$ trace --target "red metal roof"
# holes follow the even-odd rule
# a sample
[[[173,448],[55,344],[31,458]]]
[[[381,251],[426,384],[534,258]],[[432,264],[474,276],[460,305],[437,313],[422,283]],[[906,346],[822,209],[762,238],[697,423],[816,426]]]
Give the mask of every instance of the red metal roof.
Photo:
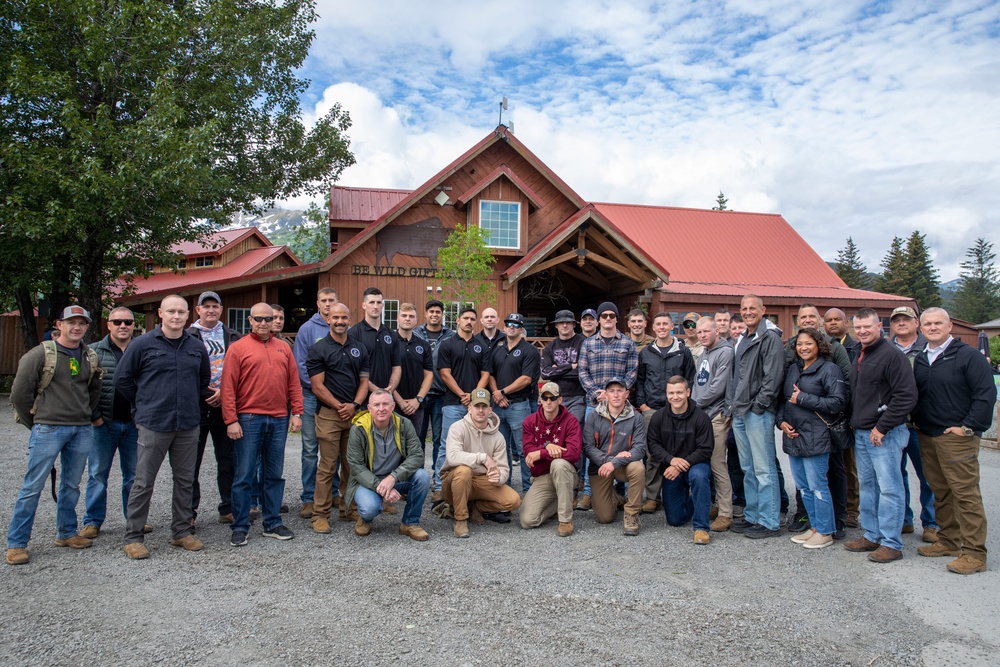
[[[172,245],[169,252],[187,256],[202,254],[218,254],[228,244],[241,240],[247,236],[258,235],[264,245],[271,245],[270,241],[265,237],[254,227],[239,228],[214,232],[205,242],[183,242]]]
[[[595,203],[594,207],[624,234],[649,253],[670,272],[670,282],[699,283],[710,275],[715,283],[789,287],[847,288],[842,280],[781,215],[667,207]]]
[[[331,196],[329,217],[330,221],[356,221],[371,222],[376,220],[390,210],[410,194],[412,190],[360,188],[333,186],[331,190]]]
[[[726,296],[738,299],[749,293],[771,298],[788,298],[806,300],[832,300],[848,305],[854,302],[865,305],[877,306],[881,303],[897,302],[901,305],[911,305],[913,300],[909,298],[850,288],[833,286],[821,287],[736,283],[725,284],[696,282],[671,281],[660,290],[672,294]]]
[[[168,293],[182,290],[186,291],[203,287],[207,289],[224,282],[251,274],[281,254],[285,254],[298,266],[302,263],[284,246],[268,246],[249,250],[224,266],[208,268],[191,269],[186,272],[170,272],[154,274],[143,280],[137,280],[134,286],[134,291],[129,298],[156,293]],[[121,292],[123,286],[120,282],[111,289],[116,294]]]

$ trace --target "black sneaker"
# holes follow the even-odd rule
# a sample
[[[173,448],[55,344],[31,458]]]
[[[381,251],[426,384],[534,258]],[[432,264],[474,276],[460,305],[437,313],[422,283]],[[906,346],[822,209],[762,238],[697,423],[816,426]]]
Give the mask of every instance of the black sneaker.
[[[780,529],[769,529],[759,524],[749,528],[744,533],[744,537],[755,539],[760,539],[778,536],[782,533]]]
[[[231,546],[238,547],[247,545],[248,541],[248,536],[247,532],[243,531],[233,531],[231,538]]]
[[[289,505],[282,503],[280,506],[279,512],[282,513],[288,513],[290,510]]]
[[[511,522],[511,512],[496,512],[494,513],[483,513],[483,518],[497,523],[506,524]]]
[[[833,540],[842,540],[846,538],[845,522],[842,520],[837,520],[835,523],[835,530],[832,534]]]
[[[273,538],[280,540],[289,540],[294,537],[294,533],[284,525],[280,524],[272,529],[263,531],[263,536]]]
[[[733,532],[739,533],[743,533],[750,528],[756,525],[752,523],[747,522],[744,518],[735,518],[729,530]]]
[[[788,532],[795,534],[803,532],[810,528],[810,523],[807,515],[801,514],[796,514],[788,524],[787,527]]]

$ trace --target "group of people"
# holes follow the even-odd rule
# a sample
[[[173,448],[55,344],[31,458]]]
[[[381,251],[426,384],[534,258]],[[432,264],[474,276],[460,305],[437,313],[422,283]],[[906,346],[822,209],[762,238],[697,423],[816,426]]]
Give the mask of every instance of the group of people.
[[[188,302],[176,295],[162,299],[157,328],[133,340],[135,317],[126,307],[110,311],[107,337],[90,347],[82,343],[91,315],[77,305],[64,310],[55,342],[42,344],[22,357],[11,398],[19,420],[31,428],[28,469],[8,530],[7,563],[28,563],[27,545],[39,496],[56,457],[61,459],[56,546],[87,548],[99,534],[106,515],[107,479],[116,452],[121,466],[126,555],[136,560],[150,557],[144,542],[154,480],[168,453],[173,481],[171,544],[199,551],[196,521],[200,501],[199,472],[209,434],[217,461],[218,520],[231,526],[231,546],[247,545],[252,523],[260,517],[264,536],[286,541],[294,535],[284,523],[284,449],[288,432],[302,432],[301,516],[315,533],[330,533],[334,509],[362,537],[369,535],[376,515],[402,511],[399,533],[421,542],[430,538],[420,523],[428,495],[433,513],[452,520],[455,537],[469,537],[469,523],[510,522],[516,509],[522,528],[536,528],[555,516],[560,537],[574,534],[574,511],[593,511],[598,523],[611,523],[621,510],[623,535],[638,535],[641,514],[662,511],[669,526],[692,525],[694,544],[710,544],[712,532],[734,531],[755,539],[775,537],[786,527],[794,544],[818,550],[846,537],[845,528],[861,526],[863,535],[843,545],[881,564],[902,558],[901,533],[914,531],[906,474],[907,455],[920,479],[922,557],[951,556],[948,569],[963,575],[986,570],[986,520],[979,488],[978,439],[991,422],[996,393],[988,361],[952,335],[950,317],[941,308],[893,310],[888,340],[877,312],[865,307],[852,317],[856,340],[848,334],[848,315],[836,308],[821,315],[810,303],[799,308],[796,333],[785,343],[757,295],[744,296],[739,313],[686,314],[678,337],[671,314],[659,311],[650,322],[642,309],[629,310],[622,332],[617,304],[609,301],[580,315],[560,309],[551,322],[557,334],[541,352],[526,338],[522,314],[461,308],[454,331],[444,325],[445,305],[428,300],[420,326],[416,305],[400,303],[395,331],[383,322],[383,295],[376,287],[364,291],[359,321],[330,287],[318,290],[316,311],[290,342],[281,335],[285,317],[280,305],[254,304],[244,337],[221,322],[222,300],[214,291],[199,295],[196,322],[188,327]],[[792,512],[776,453],[778,431],[797,488]],[[84,526],[78,531],[76,508],[84,466],[88,469]],[[432,467],[424,466],[428,431]]]

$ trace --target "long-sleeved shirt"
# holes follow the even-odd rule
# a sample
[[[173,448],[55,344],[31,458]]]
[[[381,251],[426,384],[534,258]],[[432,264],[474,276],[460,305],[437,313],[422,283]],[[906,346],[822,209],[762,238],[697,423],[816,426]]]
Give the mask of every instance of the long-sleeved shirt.
[[[580,382],[587,394],[588,405],[597,406],[596,393],[604,388],[606,383],[613,378],[623,378],[626,388],[631,389],[635,384],[637,376],[638,356],[634,342],[622,333],[616,331],[615,337],[606,342],[600,333],[585,340],[582,345],[578,363]]]
[[[273,337],[263,342],[258,336],[251,334],[233,343],[227,353],[222,378],[221,403],[223,418],[227,425],[238,421],[237,415],[244,413],[282,417],[287,416],[289,403],[294,414],[302,414],[304,408],[296,363],[291,348],[284,342]]]

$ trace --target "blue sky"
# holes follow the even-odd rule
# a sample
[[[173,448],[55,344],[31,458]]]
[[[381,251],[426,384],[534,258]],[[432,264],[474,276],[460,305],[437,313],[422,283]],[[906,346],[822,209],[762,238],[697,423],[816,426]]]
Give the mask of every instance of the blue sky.
[[[302,101],[310,118],[339,102],[353,115],[350,136],[358,164],[344,172],[342,185],[406,188],[416,187],[496,127],[500,96],[507,96],[516,135],[586,200],[710,208],[721,189],[736,210],[781,213],[824,258],[832,260],[851,234],[870,269],[876,270],[894,235],[907,236],[915,229],[925,233],[944,281],[957,277],[965,251],[979,235],[1000,246],[1000,4],[996,2],[749,2],[572,2],[508,0],[502,3],[442,2],[351,2],[318,0],[317,38],[302,73],[313,81]]]

